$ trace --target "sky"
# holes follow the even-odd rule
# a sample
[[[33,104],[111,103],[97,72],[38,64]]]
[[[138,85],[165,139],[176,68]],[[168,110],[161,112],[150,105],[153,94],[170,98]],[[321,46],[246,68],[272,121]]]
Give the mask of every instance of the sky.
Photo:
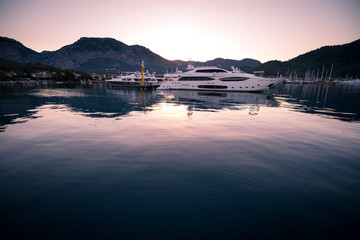
[[[22,43],[27,47],[39,52],[46,50],[51,51],[57,50],[66,45],[72,44],[82,37],[107,37],[114,38],[128,45],[141,45],[169,60],[186,60],[202,61],[211,60],[218,57],[240,60],[244,58],[252,58],[264,62],[271,60],[285,61],[312,50],[328,45],[344,44],[360,39],[360,0],[181,0],[177,1],[167,0],[25,0],[0,0],[0,36],[12,38]]]

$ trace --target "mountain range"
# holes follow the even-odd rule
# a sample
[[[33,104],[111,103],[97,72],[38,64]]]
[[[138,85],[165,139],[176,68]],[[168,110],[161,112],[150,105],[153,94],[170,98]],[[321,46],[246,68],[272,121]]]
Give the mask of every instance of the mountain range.
[[[16,40],[4,37],[0,37],[0,58],[23,63],[29,62],[46,64],[64,69],[83,70],[90,72],[103,73],[115,73],[121,71],[135,71],[140,69],[141,61],[145,61],[145,68],[152,72],[164,73],[176,69],[185,70],[188,62],[179,60],[171,61],[164,58],[145,47],[138,45],[129,46],[115,39],[109,38],[88,38],[84,37],[72,44],[63,47],[55,51],[44,51],[40,53],[26,47]],[[334,67],[334,73],[342,77],[346,75],[360,75],[360,39],[347,44],[334,46],[325,46],[301,55],[287,61],[271,61],[261,64],[260,61],[248,58],[240,60],[236,60],[219,58],[204,62],[192,62],[196,66],[216,66],[228,69],[232,66],[238,67],[244,71],[249,72],[256,70],[262,70],[268,75],[275,75],[280,74],[287,75],[296,72],[299,77],[303,76],[307,71],[318,72],[325,68],[328,72],[332,64]]]
[[[129,46],[117,40],[110,38],[81,38],[73,44],[65,46],[55,51],[44,51],[39,53],[26,47],[16,40],[3,37],[0,37],[0,58],[24,63],[27,62],[38,62],[64,69],[83,70],[91,72],[104,73],[108,72],[111,73],[119,71],[135,71],[140,69],[142,59],[145,63],[145,66],[149,71],[163,73],[167,71],[172,71],[176,69],[185,70],[188,62],[178,60],[174,61],[170,61],[153,52],[147,48],[137,45]],[[242,69],[252,69],[260,65],[262,62],[252,59],[234,60],[218,58],[213,60],[205,62],[194,62],[195,65],[214,65],[228,69],[232,66],[240,67]]]

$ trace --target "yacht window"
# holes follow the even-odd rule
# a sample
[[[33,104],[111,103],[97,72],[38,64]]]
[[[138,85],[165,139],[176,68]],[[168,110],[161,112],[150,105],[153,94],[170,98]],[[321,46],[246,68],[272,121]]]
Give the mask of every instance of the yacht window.
[[[226,73],[226,71],[222,69],[200,69],[195,72],[202,73]]]
[[[205,88],[210,89],[208,88],[213,89],[227,89],[227,86],[217,85],[198,85],[198,88]]]
[[[213,78],[207,77],[182,77],[177,81],[205,81],[214,80]]]
[[[220,78],[221,81],[244,81],[250,79],[246,77],[227,77],[225,78]]]

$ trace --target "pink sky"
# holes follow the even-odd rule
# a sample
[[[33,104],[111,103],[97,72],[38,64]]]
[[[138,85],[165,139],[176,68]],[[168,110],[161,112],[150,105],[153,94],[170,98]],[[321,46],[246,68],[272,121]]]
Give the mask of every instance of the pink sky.
[[[284,61],[325,45],[334,45],[348,43],[360,38],[360,0],[354,0],[245,0],[185,0],[181,1],[161,0],[142,1],[136,0],[63,0],[59,1],[47,0],[0,0],[0,36],[14,38],[30,48],[39,52],[46,50],[56,50],[66,45],[71,44],[81,37],[111,37],[130,45],[138,44],[146,47],[165,58],[171,60],[179,59],[186,60],[190,57],[194,60],[201,61],[209,60],[219,57],[235,59],[252,58],[257,59],[263,62],[276,59]]]

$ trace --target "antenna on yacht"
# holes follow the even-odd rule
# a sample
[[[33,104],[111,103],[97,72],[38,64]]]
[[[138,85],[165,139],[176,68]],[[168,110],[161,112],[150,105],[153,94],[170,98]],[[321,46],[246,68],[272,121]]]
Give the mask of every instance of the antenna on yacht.
[[[188,60],[188,65],[186,69],[189,70],[190,70],[194,69],[194,65],[193,67],[192,62],[191,56]]]

